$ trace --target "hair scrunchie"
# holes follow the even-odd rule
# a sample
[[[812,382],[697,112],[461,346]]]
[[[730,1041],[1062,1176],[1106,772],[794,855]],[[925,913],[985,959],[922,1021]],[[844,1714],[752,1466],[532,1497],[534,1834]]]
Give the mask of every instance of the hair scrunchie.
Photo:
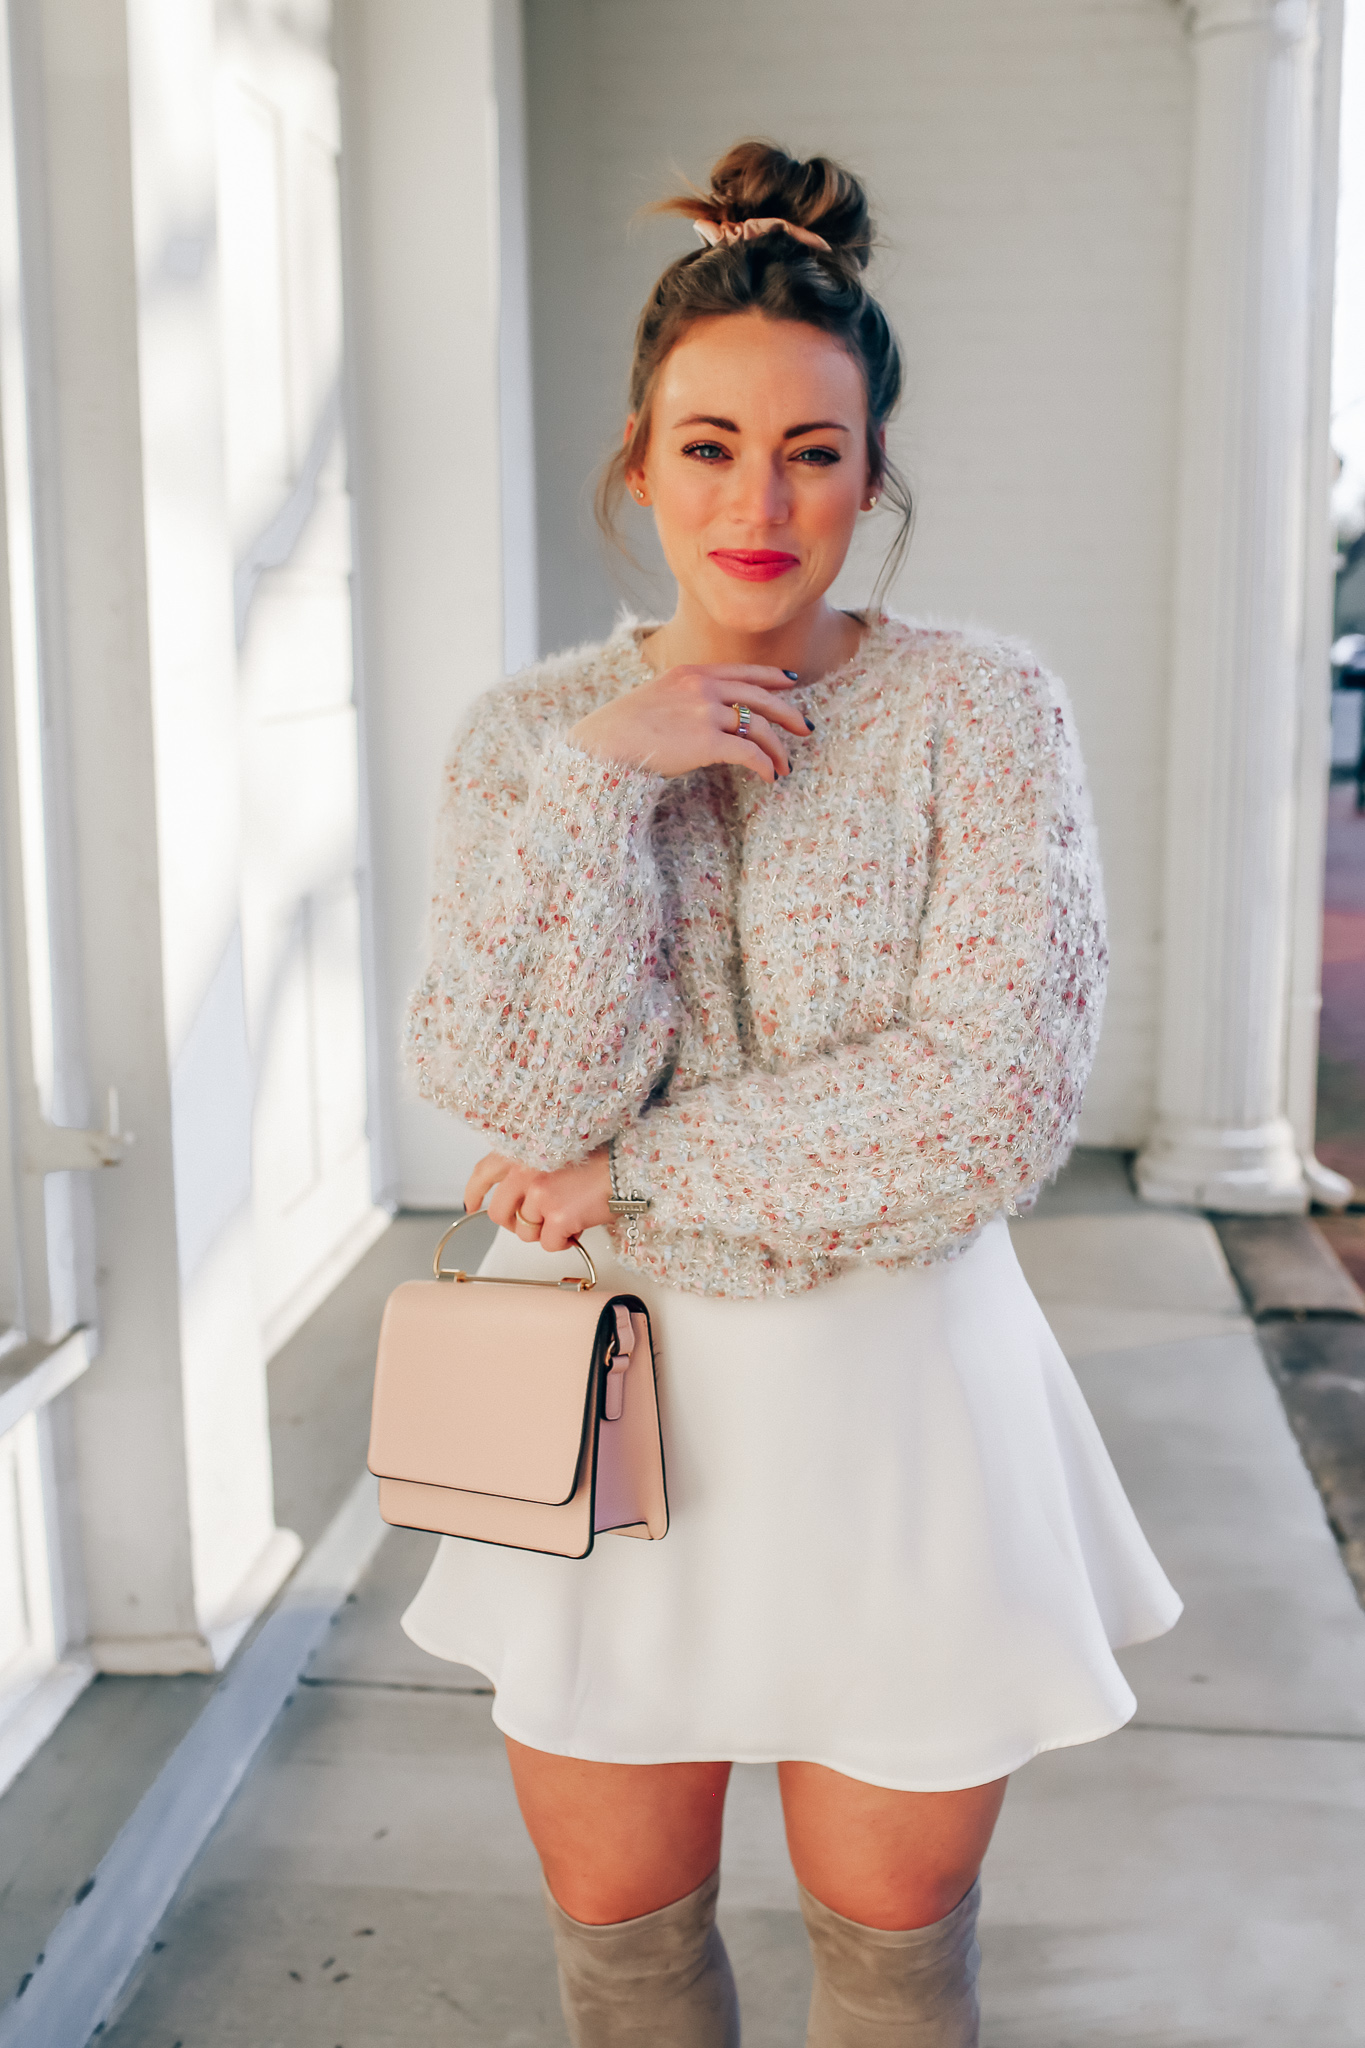
[[[727,221],[716,223],[696,218],[691,224],[704,242],[712,246],[754,239],[773,230],[783,231],[801,243],[830,253],[831,245],[816,233],[781,217],[747,219],[741,222]]]

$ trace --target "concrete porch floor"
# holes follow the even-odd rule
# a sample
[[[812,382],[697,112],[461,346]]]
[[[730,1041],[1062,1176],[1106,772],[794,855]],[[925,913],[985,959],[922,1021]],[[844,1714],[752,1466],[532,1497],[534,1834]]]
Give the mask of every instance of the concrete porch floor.
[[[1123,1658],[1140,1703],[1136,1723],[1107,1741],[1042,1757],[1017,1774],[988,1864],[983,1929],[986,2048],[1299,2048],[1346,2048],[1365,2035],[1365,1623],[1209,1223],[1138,1208],[1116,1159],[1082,1154],[1035,1215],[1014,1228],[1021,1260],[1071,1359],[1143,1522],[1188,1608],[1174,1633]],[[385,1542],[184,1888],[103,2041],[125,2048],[533,2048],[565,2042],[537,1878],[480,1678],[422,1655],[402,1636],[396,1617],[424,1568],[433,1540],[395,1531]],[[737,1770],[727,1813],[722,1919],[740,1980],[748,2048],[794,2048],[803,2040],[808,1968],[771,1770]]]

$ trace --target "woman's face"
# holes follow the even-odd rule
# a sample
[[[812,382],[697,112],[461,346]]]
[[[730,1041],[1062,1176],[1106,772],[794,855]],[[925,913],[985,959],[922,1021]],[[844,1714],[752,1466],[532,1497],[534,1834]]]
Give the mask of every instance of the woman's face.
[[[628,484],[654,511],[663,551],[681,590],[721,626],[757,635],[779,629],[822,598],[844,562],[858,512],[869,496],[865,393],[859,369],[838,342],[811,326],[746,312],[697,322],[665,359],[656,387],[644,469],[628,473]]]

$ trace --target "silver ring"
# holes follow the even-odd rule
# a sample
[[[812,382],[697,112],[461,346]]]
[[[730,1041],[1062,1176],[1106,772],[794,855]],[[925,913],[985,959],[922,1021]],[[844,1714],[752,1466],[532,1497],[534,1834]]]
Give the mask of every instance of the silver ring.
[[[737,718],[736,736],[743,738],[747,737],[752,719],[751,707],[735,703],[731,708],[735,711]]]

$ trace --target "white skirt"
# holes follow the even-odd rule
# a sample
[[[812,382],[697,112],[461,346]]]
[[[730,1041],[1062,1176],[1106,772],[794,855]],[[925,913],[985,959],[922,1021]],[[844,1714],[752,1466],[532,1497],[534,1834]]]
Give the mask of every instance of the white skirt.
[[[1111,1651],[1169,1630],[1182,1606],[1146,1542],[1070,1369],[1020,1270],[1002,1217],[959,1258],[923,1268],[862,1268],[798,1296],[735,1300],[659,1287],[619,1265],[604,1230],[585,1235],[604,1284],[647,1300],[656,1344],[671,1528],[659,1543],[607,1535],[580,1561],[445,1538],[402,1625],[421,1648],[485,1672],[495,1687],[494,1722],[515,1740],[552,1753],[618,1763],[809,1760],[887,1788],[952,1790],[1001,1778],[1040,1751],[1103,1737],[1130,1719],[1136,1703]],[[582,1268],[500,1233],[481,1271],[539,1276]]]

